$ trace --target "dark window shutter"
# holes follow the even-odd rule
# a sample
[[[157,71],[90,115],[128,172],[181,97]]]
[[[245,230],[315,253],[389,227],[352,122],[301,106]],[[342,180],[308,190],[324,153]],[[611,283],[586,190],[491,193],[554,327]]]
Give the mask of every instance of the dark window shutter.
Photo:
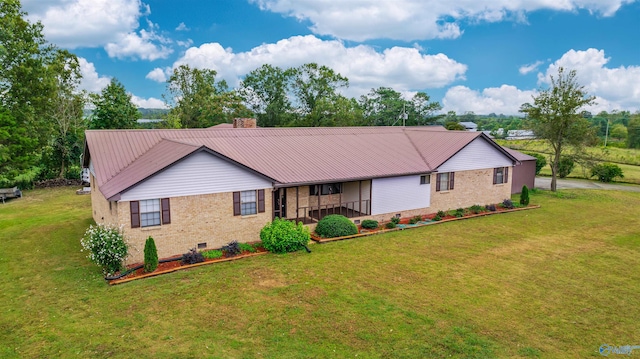
[[[131,225],[131,228],[139,228],[140,226],[140,218],[139,201],[131,201],[130,204]]]
[[[505,167],[504,170],[504,178],[503,183],[507,183],[508,181],[509,171],[509,167]]]
[[[236,216],[241,215],[241,207],[240,192],[233,192],[233,215]]]
[[[454,188],[454,172],[450,172],[449,175],[449,190],[453,190]]]
[[[169,198],[168,198],[161,199],[162,221],[162,224],[170,224],[171,222],[170,207],[170,202]]]
[[[497,184],[497,176],[498,170],[499,169],[495,168],[493,170],[493,184]]]
[[[438,173],[440,174],[437,174],[436,189],[436,191],[441,191],[441,178],[442,174]]]
[[[261,212],[265,212],[265,194],[264,189],[260,189],[262,190],[258,190],[258,199],[257,197],[258,204],[257,202],[258,208],[258,212],[263,213]]]

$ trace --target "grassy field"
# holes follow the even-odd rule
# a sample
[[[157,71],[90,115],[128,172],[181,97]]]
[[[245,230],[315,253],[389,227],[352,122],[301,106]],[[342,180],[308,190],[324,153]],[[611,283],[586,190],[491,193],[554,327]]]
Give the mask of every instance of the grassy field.
[[[616,163],[640,166],[640,149],[634,149],[610,147],[605,148],[601,147],[586,147],[585,150],[590,154],[605,161]],[[539,140],[496,140],[500,145],[519,150],[546,153],[553,153],[550,147],[546,142]]]
[[[531,203],[543,205],[541,209],[478,218],[351,240],[311,246],[313,252],[266,256],[198,268],[111,287],[104,282],[98,269],[80,251],[79,239],[91,221],[89,196],[76,196],[72,189],[26,191],[25,197],[0,206],[0,357],[5,358],[176,358],[303,358],[348,357],[380,358],[473,357],[477,358],[508,357],[599,357],[599,345],[640,345],[637,333],[640,308],[640,193],[586,191],[536,192]]]
[[[618,178],[615,181],[625,183],[640,184],[640,150],[636,149],[626,149],[610,147],[604,149],[600,147],[589,147],[584,149],[589,153],[604,161],[616,163],[622,169],[624,176],[623,180]],[[545,142],[534,140],[497,140],[501,145],[521,151],[528,151],[542,153],[552,153],[549,147]],[[591,169],[585,168],[578,164],[576,164],[573,170],[568,177],[573,178],[589,178]],[[541,170],[540,174],[544,175],[551,176],[551,167],[548,165]]]

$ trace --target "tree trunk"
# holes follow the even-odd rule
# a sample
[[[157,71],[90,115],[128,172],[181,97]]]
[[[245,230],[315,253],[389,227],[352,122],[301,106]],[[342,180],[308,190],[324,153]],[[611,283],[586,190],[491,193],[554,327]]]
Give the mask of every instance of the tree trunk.
[[[558,147],[555,154],[554,155],[554,160],[551,165],[552,173],[551,188],[550,188],[552,192],[556,192],[557,190],[557,178],[559,162],[560,160],[561,148],[559,145]]]

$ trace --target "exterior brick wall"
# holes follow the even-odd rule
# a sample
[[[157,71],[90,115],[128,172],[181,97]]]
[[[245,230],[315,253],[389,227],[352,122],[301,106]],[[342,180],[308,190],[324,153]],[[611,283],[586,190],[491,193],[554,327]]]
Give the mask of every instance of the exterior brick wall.
[[[455,177],[454,190],[436,192],[436,185],[437,176],[435,173],[431,175],[431,194],[430,207],[369,216],[355,217],[350,219],[354,221],[356,220],[373,219],[379,221],[389,221],[392,216],[399,214],[404,218],[434,213],[440,210],[445,211],[460,208],[465,208],[477,204],[481,205],[498,203],[507,198],[511,198],[511,186],[512,176],[510,175],[507,183],[493,185],[493,169],[485,169],[483,170],[461,171],[455,173]],[[308,187],[303,185],[300,189],[300,202],[309,200],[308,193],[303,195],[303,188]],[[292,196],[287,197],[288,207],[292,205],[295,209],[295,188]],[[290,218],[295,218],[295,210],[288,212]],[[313,223],[307,226],[313,231],[317,224]],[[317,204],[311,199],[313,205]]]
[[[130,205],[128,201],[119,202],[118,220],[120,224],[124,224],[125,234],[129,239],[130,253],[127,264],[140,262],[144,260],[143,250],[146,239],[150,236],[154,238],[158,252],[160,258],[183,254],[200,243],[206,243],[207,249],[218,248],[233,240],[240,242],[249,242],[258,241],[260,231],[265,224],[271,221],[272,213],[272,202],[271,189],[265,189],[265,212],[247,216],[233,216],[233,193],[222,193],[170,198],[171,223],[165,225],[141,228],[131,228],[130,217]]]
[[[91,191],[92,213],[93,218],[96,223],[114,224],[119,225],[118,214],[118,202],[109,202],[99,190],[95,184],[97,182],[92,174],[90,175]]]
[[[511,186],[512,176],[509,174],[508,183],[493,185],[493,169],[485,169],[483,170],[463,171],[455,172],[455,181],[453,190],[436,192],[436,174],[431,174],[431,204],[432,212],[439,210],[446,210],[469,207],[475,204],[483,205],[502,202],[504,199],[511,198]],[[511,167],[509,173],[513,172]]]

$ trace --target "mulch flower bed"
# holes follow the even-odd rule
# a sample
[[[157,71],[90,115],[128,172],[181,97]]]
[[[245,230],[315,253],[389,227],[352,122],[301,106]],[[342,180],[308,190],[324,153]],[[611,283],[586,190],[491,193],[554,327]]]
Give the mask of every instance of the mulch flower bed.
[[[185,269],[216,263],[236,260],[268,253],[262,246],[257,247],[255,252],[244,251],[238,255],[230,256],[223,252],[223,256],[215,259],[209,259],[205,258],[204,262],[192,264],[186,264],[182,262],[182,256],[170,257],[162,260],[168,260],[159,264],[155,271],[148,273],[144,271],[144,268],[139,268],[120,278],[111,280],[107,279],[110,285],[125,283],[133,280],[150,277],[173,272],[179,270]],[[127,270],[140,266],[143,263],[136,263],[127,266]]]
[[[410,223],[413,217],[401,218],[396,228],[389,229],[384,226],[389,222],[381,222],[377,229],[366,229],[358,225],[358,234],[343,237],[325,238],[318,236],[315,232],[311,234],[311,239],[318,243],[324,243],[334,241],[367,236],[382,233],[419,227],[452,221],[503,213],[540,208],[540,205],[530,205],[525,207],[520,207],[511,209],[500,206],[496,206],[494,211],[485,211],[477,213],[474,213],[466,209],[462,217],[457,217],[447,212],[445,214],[440,220],[433,220],[438,215],[435,213],[422,215],[419,222],[412,224]]]

